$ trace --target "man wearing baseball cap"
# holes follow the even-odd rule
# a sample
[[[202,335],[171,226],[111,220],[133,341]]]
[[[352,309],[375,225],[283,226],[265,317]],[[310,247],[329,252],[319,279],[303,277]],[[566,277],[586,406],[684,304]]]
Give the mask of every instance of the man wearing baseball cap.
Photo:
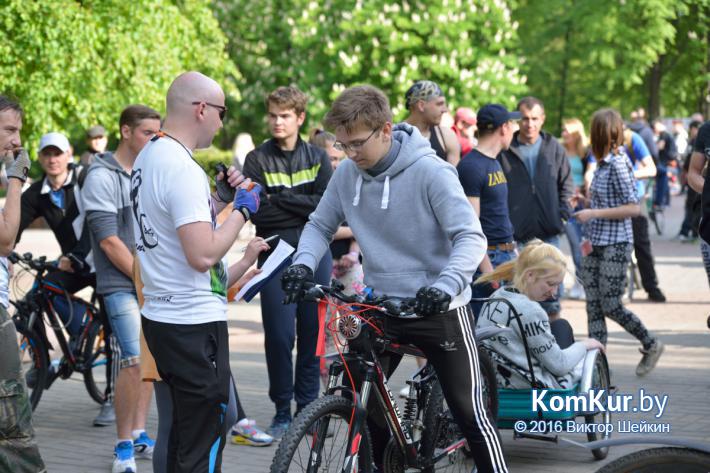
[[[59,286],[72,294],[88,286],[95,287],[95,275],[91,266],[88,262],[91,245],[88,225],[84,225],[85,216],[81,209],[81,187],[83,183],[86,167],[74,166],[71,146],[66,136],[58,132],[51,132],[41,136],[38,154],[38,161],[44,172],[43,178],[38,180],[23,192],[21,199],[21,213],[19,229],[16,240],[19,242],[24,231],[36,218],[43,217],[52,231],[60,246],[62,254],[58,261],[58,271],[49,274],[45,279],[48,284]],[[116,419],[111,401],[113,397],[112,389],[114,373],[108,381],[107,396],[109,400],[102,408],[94,423],[98,426],[111,425]]]
[[[501,152],[509,148],[515,129],[513,121],[520,119],[520,112],[509,112],[504,106],[496,104],[487,104],[480,109],[476,118],[478,126],[478,143],[461,161],[457,167],[458,175],[465,193],[481,222],[483,232],[487,239],[487,252],[473,277],[474,281],[483,274],[491,272],[499,265],[515,257],[515,246],[512,226],[508,210],[508,188],[507,181],[497,157]],[[495,288],[488,284],[473,284],[472,298],[490,297]],[[471,305],[476,317],[480,311],[481,304],[474,301]]]
[[[86,133],[87,150],[81,155],[80,160],[81,165],[86,166],[90,165],[93,161],[94,154],[103,153],[106,151],[108,142],[108,135],[105,128],[100,125],[95,125],[88,129]]]
[[[452,129],[458,140],[461,149],[460,153],[462,157],[469,153],[477,143],[475,136],[477,119],[475,114],[472,109],[465,107],[459,107],[455,113]]]

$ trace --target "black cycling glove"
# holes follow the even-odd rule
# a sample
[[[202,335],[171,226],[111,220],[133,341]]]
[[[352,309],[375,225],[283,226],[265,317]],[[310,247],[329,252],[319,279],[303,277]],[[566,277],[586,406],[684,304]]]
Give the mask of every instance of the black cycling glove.
[[[422,316],[428,316],[447,312],[452,297],[436,287],[427,286],[429,287],[423,287],[418,290],[415,301],[415,312]]]
[[[308,267],[302,264],[297,264],[289,267],[285,270],[281,278],[282,288],[285,294],[283,302],[285,304],[295,303],[300,301],[303,297],[306,287],[312,285],[314,281],[313,271]]]

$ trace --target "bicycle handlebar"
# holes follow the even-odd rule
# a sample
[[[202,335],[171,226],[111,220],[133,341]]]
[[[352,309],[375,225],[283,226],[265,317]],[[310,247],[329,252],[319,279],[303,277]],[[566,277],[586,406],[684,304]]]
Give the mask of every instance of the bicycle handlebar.
[[[21,255],[13,251],[8,257],[9,261],[14,264],[21,263],[38,272],[51,271],[56,269],[56,266],[51,262],[47,262],[47,257],[43,256],[33,259],[32,253],[28,252]]]
[[[389,316],[403,318],[423,318],[414,312],[415,302],[415,298],[395,298],[384,295],[376,297],[355,294],[351,295],[347,295],[343,293],[344,286],[336,281],[332,281],[332,286],[327,286],[315,284],[305,291],[303,299],[309,301],[317,301],[327,296],[331,296],[345,303],[361,304],[374,307],[381,312]]]

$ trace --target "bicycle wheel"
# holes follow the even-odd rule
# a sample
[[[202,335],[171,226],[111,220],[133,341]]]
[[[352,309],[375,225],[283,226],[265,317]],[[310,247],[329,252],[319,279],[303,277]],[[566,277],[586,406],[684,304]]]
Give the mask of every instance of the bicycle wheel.
[[[478,351],[478,357],[483,383],[482,389],[488,416],[492,424],[497,424],[499,402],[497,388],[497,383],[495,371],[495,367],[487,352],[479,346]]]
[[[596,473],[707,473],[710,469],[710,454],[695,450],[678,447],[660,447],[634,452],[621,457],[599,469]]]
[[[591,389],[597,391],[602,390],[606,393],[603,398],[602,403],[606,403],[611,385],[608,366],[606,359],[600,352],[596,358],[593,370],[592,379],[592,385]],[[612,420],[610,410],[605,410],[607,411],[585,416],[585,424],[611,424]],[[587,433],[588,441],[605,440],[611,436],[611,430],[602,433],[592,432]],[[607,457],[609,451],[609,447],[604,447],[591,450],[596,460],[601,460]]]
[[[437,378],[432,383],[426,404],[423,419],[423,430],[420,450],[422,458],[428,463],[441,456],[433,465],[422,470],[425,473],[441,472],[452,473],[468,473],[472,470],[474,463],[467,448],[467,444],[446,403],[442,389]],[[448,453],[443,455],[449,449]]]
[[[271,465],[270,473],[305,472],[340,473],[348,456],[348,433],[352,410],[352,402],[348,399],[338,396],[325,396],[311,403],[297,416],[280,443]],[[361,437],[358,453],[358,472],[372,473],[373,466],[371,442],[367,426],[363,425],[360,433]]]
[[[85,387],[91,398],[97,403],[102,404],[106,401],[106,393],[108,384],[107,379],[107,373],[111,371],[107,369],[109,361],[103,330],[103,324],[94,322],[90,327],[83,345],[82,353],[83,361],[83,374]]]
[[[25,375],[25,379],[29,394],[29,398],[31,405],[33,411],[38,404],[46,385],[49,365],[49,359],[45,343],[35,330],[28,330],[24,322],[16,317],[14,321],[18,335],[18,341],[22,371]]]

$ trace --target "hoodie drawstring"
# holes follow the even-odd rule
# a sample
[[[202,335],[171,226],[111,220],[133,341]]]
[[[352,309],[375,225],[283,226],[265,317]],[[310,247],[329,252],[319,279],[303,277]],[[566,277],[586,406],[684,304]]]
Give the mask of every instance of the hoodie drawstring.
[[[355,196],[353,200],[353,206],[356,207],[358,206],[360,198],[360,194],[363,180],[361,175],[358,175],[358,177],[356,183]]]
[[[381,204],[381,209],[386,209],[388,208],[389,198],[389,187],[390,177],[386,176],[384,184],[384,186]]]

